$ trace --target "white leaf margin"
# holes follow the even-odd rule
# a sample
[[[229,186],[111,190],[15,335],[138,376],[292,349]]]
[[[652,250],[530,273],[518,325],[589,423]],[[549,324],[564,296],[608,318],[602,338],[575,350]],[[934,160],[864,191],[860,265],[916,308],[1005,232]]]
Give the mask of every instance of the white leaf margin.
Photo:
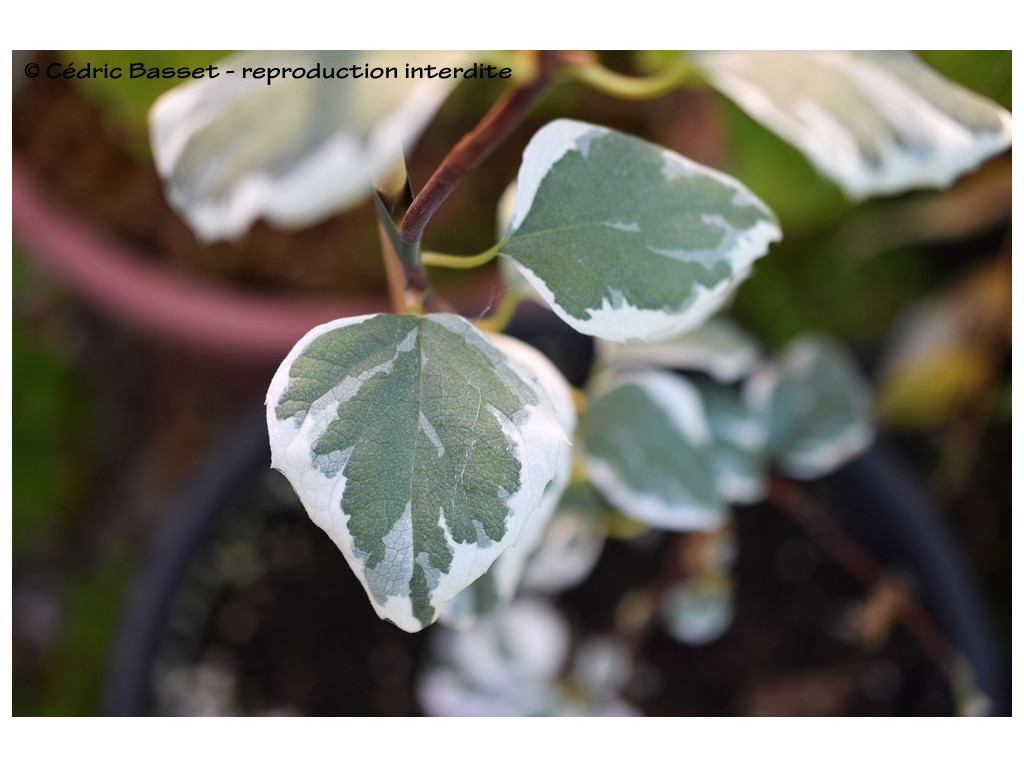
[[[725,503],[716,495],[717,503],[714,508],[681,506],[667,502],[661,497],[632,486],[610,462],[589,452],[583,445],[583,459],[588,479],[595,488],[624,515],[659,529],[677,531],[712,531],[721,527],[725,520]],[[695,387],[683,378],[659,371],[645,371],[623,374],[613,378],[604,394],[623,386],[637,386],[665,416],[667,423],[692,444],[708,452],[708,471],[713,471],[713,438],[705,415],[702,398]]]
[[[415,141],[451,91],[455,81],[435,79],[419,80],[397,106],[371,128],[365,138],[350,134],[350,126],[342,126],[299,164],[276,178],[257,167],[239,177],[226,199],[197,198],[172,182],[174,170],[186,147],[198,131],[223,117],[234,101],[266,88],[309,88],[314,81],[299,79],[285,80],[269,85],[260,80],[222,73],[219,79],[199,80],[171,89],[160,96],[150,110],[150,142],[156,168],[164,180],[168,201],[185,219],[201,242],[240,238],[261,217],[277,227],[300,228],[364,202],[372,191],[372,179],[391,170],[406,148]],[[267,53],[254,51],[232,55],[216,63],[222,70],[264,65]],[[346,87],[374,87],[374,81],[354,81]],[[309,66],[308,59],[296,60],[294,66]],[[458,59],[465,57],[463,52],[447,52]]]
[[[425,712],[433,716],[516,716],[557,714],[562,706],[562,695],[556,683],[556,676],[566,662],[570,651],[571,633],[566,621],[547,601],[522,597],[504,611],[486,618],[464,633],[441,627],[432,634],[427,669],[417,683],[417,696]]]
[[[848,197],[856,201],[874,195],[890,195],[917,188],[942,188],[1010,145],[1012,137],[1012,116],[1002,107],[941,76],[911,54],[905,53],[907,70],[927,88],[946,88],[964,98],[972,99],[978,108],[987,107],[1000,123],[999,130],[983,135],[954,120],[868,52],[846,51],[784,51],[768,52],[714,51],[693,54],[712,84],[760,123],[800,150],[817,170],[837,184]],[[801,57],[810,71],[834,73],[838,81],[855,89],[875,107],[876,113],[892,129],[926,137],[930,151],[923,159],[889,141],[878,169],[873,171],[858,149],[857,140],[833,111],[807,98],[793,111],[775,101],[765,82],[759,82],[757,75],[765,69],[743,60],[751,55]]]
[[[754,372],[760,364],[763,352],[759,343],[730,318],[720,315],[711,318],[691,331],[659,341],[620,343],[597,339],[596,348],[598,358],[602,363],[619,367],[637,365],[702,371],[721,383],[733,383]]]
[[[533,136],[523,153],[507,227],[498,251],[533,288],[537,296],[565,322],[581,333],[614,342],[658,341],[695,329],[723,308],[750,274],[754,261],[767,255],[770,244],[783,238],[773,211],[737,179],[645,140],[602,126],[564,118],[549,122]],[[606,134],[618,133],[660,150],[665,162],[679,166],[684,174],[698,173],[712,178],[750,200],[769,217],[739,234],[730,254],[733,276],[711,287],[696,284],[685,306],[672,311],[634,307],[626,301],[614,308],[605,296],[601,306],[588,308],[589,317],[584,319],[572,316],[562,308],[545,281],[531,269],[510,256],[501,253],[501,245],[512,237],[528,216],[539,188],[551,168],[568,152],[578,148],[577,140],[591,133]],[[525,297],[535,300],[528,292],[516,288]],[[506,281],[515,286],[515,280],[506,276]]]
[[[335,320],[313,328],[298,342],[281,364],[271,381],[266,398],[268,431],[271,448],[271,467],[280,471],[288,478],[312,521],[325,531],[339,549],[365,590],[377,614],[407,632],[416,632],[425,628],[413,614],[409,596],[389,595],[382,605],[376,601],[366,579],[364,562],[358,556],[342,504],[346,482],[343,466],[333,479],[312,468],[311,460],[312,448],[322,431],[322,425],[306,416],[299,423],[295,417],[279,421],[274,409],[291,382],[290,370],[294,361],[315,339],[333,330],[365,322],[379,315],[371,314]],[[539,406],[526,405],[528,416],[520,426],[503,424],[502,429],[511,446],[515,446],[520,464],[520,490],[505,500],[509,510],[504,538],[486,548],[454,542],[444,523],[440,521],[452,552],[452,562],[448,573],[440,573],[430,601],[437,619],[443,613],[445,606],[466,587],[486,572],[497,558],[517,541],[532,512],[540,506],[546,488],[557,476],[560,458],[568,439],[555,414],[555,408],[543,387],[532,376],[523,379],[538,396]],[[464,318],[452,315],[428,315],[421,319],[441,323],[450,330],[492,348],[492,344]],[[511,369],[519,371],[519,365],[509,360]],[[316,403],[333,396],[330,392]]]

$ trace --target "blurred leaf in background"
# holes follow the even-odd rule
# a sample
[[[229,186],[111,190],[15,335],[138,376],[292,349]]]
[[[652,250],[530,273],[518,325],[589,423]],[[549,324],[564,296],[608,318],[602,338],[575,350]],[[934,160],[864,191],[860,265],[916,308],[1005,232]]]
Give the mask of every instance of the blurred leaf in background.
[[[950,288],[909,308],[889,339],[880,373],[878,398],[881,418],[888,426],[905,429],[927,429],[939,426],[979,401],[994,399],[1004,353],[1011,338],[1012,302],[1009,259],[992,262],[983,262]]]
[[[946,190],[910,193],[853,204],[844,199],[838,188],[817,173],[798,152],[724,100],[720,100],[728,151],[725,167],[776,211],[786,237],[773,249],[772,258],[759,262],[755,277],[740,290],[736,306],[737,317],[759,332],[768,346],[777,346],[809,327],[834,333],[863,349],[878,349],[905,308],[931,292],[946,289],[950,279],[966,262],[980,262],[993,256],[992,249],[937,261],[924,248],[937,243],[973,247],[968,241],[1000,230],[1009,221],[1012,180],[1010,155],[996,157]],[[1012,91],[1010,51],[941,51],[921,53],[921,58],[945,76],[1008,107]]]
[[[24,258],[16,252],[13,264],[16,321],[12,341],[12,381],[14,396],[12,415],[12,443],[17,449],[12,456],[13,487],[12,532],[15,551],[39,545],[63,522],[83,483],[83,459],[93,416],[87,391],[66,352],[54,338],[47,338],[42,319],[48,298],[37,290],[26,270]]]
[[[144,63],[147,68],[200,68],[216,62],[228,51],[164,51],[158,50],[136,51],[108,51],[83,50],[62,52],[62,57],[66,57],[65,65],[75,62],[82,64],[87,63],[97,66],[121,67],[123,74],[119,79],[92,78],[75,81],[85,96],[105,112],[110,125],[126,136],[131,151],[139,157],[150,156],[147,122],[147,114],[157,97],[174,86],[190,81],[171,79],[151,79],[144,77],[130,78],[129,73],[132,62]]]

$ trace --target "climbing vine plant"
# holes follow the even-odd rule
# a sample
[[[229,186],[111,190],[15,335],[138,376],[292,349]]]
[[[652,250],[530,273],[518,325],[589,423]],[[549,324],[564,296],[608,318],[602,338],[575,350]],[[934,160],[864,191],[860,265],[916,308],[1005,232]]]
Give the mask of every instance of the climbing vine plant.
[[[738,180],[650,142],[603,126],[560,117],[541,127],[526,146],[515,182],[501,203],[498,241],[481,255],[459,256],[422,250],[431,218],[458,183],[498,149],[551,84],[574,79],[616,98],[645,100],[681,88],[714,88],[787,142],[852,199],[947,183],[1010,144],[1009,113],[941,77],[911,54],[899,52],[711,52],[673,55],[654,76],[627,78],[585,53],[540,52],[493,56],[515,74],[505,94],[453,148],[417,193],[402,160],[445,100],[455,80],[283,78],[275,83],[224,78],[182,86],[165,94],[151,110],[151,145],[170,200],[203,240],[239,237],[258,217],[280,227],[298,227],[374,198],[395,313],[342,318],[310,330],[286,357],[270,384],[266,404],[273,463],[290,481],[312,520],[336,542],[380,616],[411,632],[439,621],[455,628],[487,627],[480,642],[491,644],[496,627],[486,620],[510,603],[522,585],[555,590],[583,578],[596,561],[611,514],[641,528],[705,532],[715,537],[691,580],[666,593],[660,611],[669,632],[684,640],[711,636],[728,622],[731,504],[751,504],[766,496],[768,469],[799,479],[821,477],[863,450],[872,440],[870,392],[845,352],[832,340],[809,333],[767,360],[755,338],[720,313],[783,234],[773,212]],[[574,393],[549,359],[499,330],[519,300],[541,302],[569,326],[598,340],[597,364],[585,389]],[[499,258],[508,290],[495,315],[473,321],[452,312],[432,289],[426,267],[474,269]],[[459,66],[472,58],[460,52],[277,52],[239,54],[223,63],[222,69],[343,67],[358,62]],[[461,686],[479,685],[468,671]]]

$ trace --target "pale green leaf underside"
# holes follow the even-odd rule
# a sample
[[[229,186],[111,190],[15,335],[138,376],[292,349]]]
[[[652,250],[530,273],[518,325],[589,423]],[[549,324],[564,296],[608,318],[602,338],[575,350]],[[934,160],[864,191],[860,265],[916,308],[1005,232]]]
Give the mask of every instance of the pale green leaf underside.
[[[696,54],[710,81],[755,119],[800,150],[819,171],[839,185],[848,196],[857,199],[876,194],[892,194],[919,187],[942,187],[1011,144],[1011,115],[996,104],[941,77],[910,53],[895,51],[727,51]]]
[[[587,474],[591,483],[624,514],[654,527],[672,530],[711,530],[720,526],[724,518],[724,507],[715,484],[713,444],[699,396],[693,386],[679,377],[659,372],[644,372],[626,377],[588,405],[581,415],[579,433],[583,446]]]
[[[363,584],[378,614],[410,632],[432,623],[446,603],[485,571],[499,554],[513,544],[555,476],[565,435],[541,386],[461,317],[450,315],[409,316],[373,315],[341,320],[318,327],[301,340],[280,367],[271,384],[267,402],[273,465],[288,477],[313,520],[332,537]]]
[[[453,80],[405,79],[404,64],[445,66],[462,60],[462,52],[400,51],[261,51],[236,54],[219,62],[221,77],[197,81],[172,89],[158,99],[150,113],[150,134],[155,163],[165,182],[168,198],[200,238],[208,241],[239,236],[260,216],[278,226],[300,227],[363,201],[372,191],[371,178],[390,170],[400,157],[403,145],[413,142],[450,91]],[[252,76],[242,80],[243,67],[300,68],[307,73],[319,64],[321,72],[349,66],[398,67],[398,79],[279,78],[270,84]]]
[[[660,338],[694,328],[721,307],[732,290],[781,233],[769,209],[738,182],[666,149],[610,129],[571,120],[556,120],[538,131],[524,152],[511,220],[499,253],[513,260],[529,282],[564,321],[583,333],[614,341]]]
[[[769,452],[783,473],[802,479],[819,477],[837,468],[866,449],[873,438],[872,399],[870,389],[843,348],[827,338],[806,334],[786,347],[777,360],[757,373],[748,381],[747,402],[767,434]]]

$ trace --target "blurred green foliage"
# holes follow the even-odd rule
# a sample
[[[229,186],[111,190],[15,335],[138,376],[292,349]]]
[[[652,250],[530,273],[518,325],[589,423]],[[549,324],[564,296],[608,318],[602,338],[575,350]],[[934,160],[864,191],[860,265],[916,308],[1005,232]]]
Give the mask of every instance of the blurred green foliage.
[[[12,258],[15,320],[12,337],[12,477],[12,550],[15,573],[28,572],[39,586],[29,590],[29,600],[53,600],[56,614],[52,631],[30,641],[34,647],[18,650],[19,636],[16,627],[12,709],[15,715],[99,715],[107,655],[129,570],[123,553],[92,557],[81,528],[83,505],[92,492],[103,435],[96,407],[97,395],[71,355],[63,327],[51,319],[63,313],[62,300],[41,283],[16,248]],[[42,652],[43,662],[26,664],[26,658]],[[34,595],[35,589],[42,589],[45,595]]]
[[[44,696],[35,702],[36,714],[52,716],[93,716],[102,714],[105,679],[125,589],[135,572],[125,556],[114,556],[99,560],[94,568],[74,575],[69,580],[62,598],[60,632],[55,648]]]
[[[75,491],[81,480],[82,455],[79,451],[92,419],[90,398],[73,365],[60,352],[25,325],[16,323],[12,336],[12,385],[14,396],[12,415],[12,444],[17,447],[12,456],[12,537],[15,551],[34,546],[61,526],[75,500]],[[15,295],[24,290],[27,278],[24,258],[15,251],[13,262],[13,286]]]

